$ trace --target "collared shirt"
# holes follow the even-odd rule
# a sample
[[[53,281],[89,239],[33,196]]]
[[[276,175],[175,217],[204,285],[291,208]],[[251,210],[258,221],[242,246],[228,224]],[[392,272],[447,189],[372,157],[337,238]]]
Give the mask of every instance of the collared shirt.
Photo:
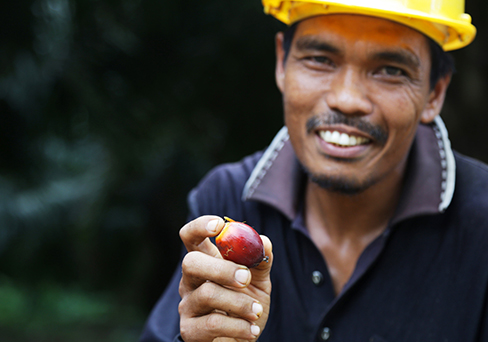
[[[305,178],[289,142],[286,128],[281,130],[266,151],[246,158],[241,162],[217,167],[189,194],[189,204],[192,218],[205,214],[224,215],[250,224],[259,232],[268,236],[273,243],[274,261],[271,276],[273,287],[269,320],[260,338],[259,342],[276,341],[379,341],[488,341],[488,168],[483,164],[453,153],[442,121],[438,118],[433,125],[420,126],[409,156],[407,174],[398,207],[386,230],[366,248],[358,259],[354,272],[339,295],[335,295],[325,259],[310,238],[303,217],[303,194]],[[178,286],[181,270],[179,269],[149,318],[141,341],[178,341],[179,321],[177,306],[179,301]]]

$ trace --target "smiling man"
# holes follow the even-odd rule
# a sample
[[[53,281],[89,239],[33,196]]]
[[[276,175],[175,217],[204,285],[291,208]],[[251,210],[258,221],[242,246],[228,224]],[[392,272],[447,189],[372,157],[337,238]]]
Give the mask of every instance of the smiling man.
[[[488,341],[488,166],[452,151],[440,114],[453,69],[452,61],[445,51],[463,47],[473,40],[475,32],[461,0],[417,1],[382,0],[365,2],[351,0],[321,1],[263,0],[265,10],[291,26],[276,36],[276,82],[282,93],[285,125],[266,150],[245,158],[240,163],[218,166],[189,195],[191,219],[181,230],[180,234],[187,251],[170,284],[148,320],[141,341],[279,341],[464,341]],[[222,259],[210,239],[223,230],[223,215],[251,224],[261,235],[269,261],[251,269]]]

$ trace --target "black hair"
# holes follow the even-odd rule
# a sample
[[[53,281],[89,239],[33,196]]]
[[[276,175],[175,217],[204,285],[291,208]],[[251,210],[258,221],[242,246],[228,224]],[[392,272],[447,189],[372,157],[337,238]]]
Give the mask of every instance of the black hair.
[[[455,64],[452,55],[444,51],[442,47],[429,37],[425,36],[428,42],[431,58],[431,69],[429,83],[430,81],[430,90],[433,90],[438,80],[443,77],[455,72]],[[294,23],[284,31],[284,37],[283,46],[285,54],[284,57],[285,62],[287,58],[291,47],[291,45],[296,29],[298,23]]]
[[[454,59],[451,54],[443,50],[443,48],[433,40],[427,37],[428,42],[429,44],[431,59],[430,85],[430,89],[433,90],[436,84],[439,79],[444,77],[455,72],[455,64]]]

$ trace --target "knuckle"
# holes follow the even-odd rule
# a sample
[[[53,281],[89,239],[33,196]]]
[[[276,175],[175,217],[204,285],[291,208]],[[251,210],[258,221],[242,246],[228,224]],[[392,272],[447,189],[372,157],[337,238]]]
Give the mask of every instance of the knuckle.
[[[183,242],[184,243],[190,242],[192,238],[192,236],[197,228],[198,219],[191,221],[186,224],[180,229],[179,234],[180,238]]]
[[[205,322],[205,328],[209,333],[213,334],[215,333],[222,327],[223,323],[223,315],[216,313],[212,313],[214,314],[209,314]]]
[[[245,298],[241,297],[239,299],[237,303],[237,309],[240,311],[238,312],[247,313],[252,306],[253,302],[254,301],[250,298],[246,296]]]
[[[185,341],[190,341],[192,328],[191,330],[191,325],[187,323],[187,320],[183,320],[183,318],[180,322],[180,332],[181,338]]]
[[[178,291],[181,298],[183,298],[186,293],[186,287],[183,282],[183,278],[182,280],[180,280]]]
[[[191,308],[191,305],[187,305],[186,305],[180,302],[179,308],[180,312],[180,335],[183,341],[190,341],[194,342],[201,341],[210,341],[207,337],[207,333],[202,331],[198,323],[199,318],[195,318],[190,315],[187,315],[185,311],[187,307]],[[180,307],[184,307],[185,309],[180,309]]]
[[[187,253],[183,259],[181,265],[182,269],[182,273],[184,274],[187,273],[190,261],[189,260],[188,254],[190,253]]]
[[[181,321],[183,321],[184,314],[186,311],[186,301],[187,300],[183,299],[179,302],[178,306],[178,310],[180,317],[182,317]]]
[[[189,223],[185,225],[179,230],[179,235],[181,240],[185,241],[186,236],[187,238],[189,227]]]
[[[202,303],[209,304],[213,303],[218,296],[219,298],[219,296],[218,292],[214,283],[208,282],[204,282],[200,287],[198,293],[200,299],[201,299]]]
[[[197,285],[194,285],[187,281],[185,281],[185,277],[184,279],[183,277],[179,284],[178,291],[180,298],[185,298],[192,293],[195,289]]]
[[[192,267],[195,263],[196,253],[198,252],[191,251],[193,252],[188,252],[185,256],[182,261],[182,270],[183,274],[188,273],[192,270]]]
[[[199,220],[199,218],[197,218],[187,223],[180,229],[179,234],[181,239],[183,240],[187,237],[188,237],[198,224]]]

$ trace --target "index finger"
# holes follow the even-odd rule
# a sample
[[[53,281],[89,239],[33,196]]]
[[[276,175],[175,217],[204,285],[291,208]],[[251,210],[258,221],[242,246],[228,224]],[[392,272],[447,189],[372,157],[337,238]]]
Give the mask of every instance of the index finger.
[[[189,222],[180,229],[180,237],[188,252],[195,251],[199,251],[212,256],[221,256],[217,248],[208,238],[215,236],[222,230],[225,224],[224,220],[218,216],[210,215],[205,215]]]

